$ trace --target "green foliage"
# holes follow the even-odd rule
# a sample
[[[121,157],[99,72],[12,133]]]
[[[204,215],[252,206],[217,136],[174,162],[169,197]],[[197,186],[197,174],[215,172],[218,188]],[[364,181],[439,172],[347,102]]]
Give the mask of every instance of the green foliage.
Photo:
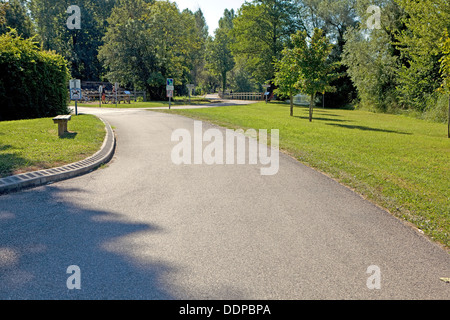
[[[201,50],[202,44],[201,38],[197,37],[198,31],[195,17],[193,13],[189,11],[180,12],[175,4],[168,1],[157,1],[153,3],[147,3],[142,0],[122,0],[113,10],[111,16],[108,20],[109,26],[104,39],[104,44],[99,51],[99,57],[104,64],[108,71],[106,76],[110,81],[119,82],[123,85],[133,84],[138,88],[147,90],[152,98],[159,100],[165,98],[165,78],[175,78],[175,85],[180,85],[190,80],[190,72],[194,66],[193,61],[197,59],[196,53]]]
[[[290,40],[290,35],[300,29],[304,29],[299,18],[300,11],[295,1],[271,0],[257,0],[244,3],[238,12],[238,14],[234,21],[234,27],[231,34],[234,39],[231,49],[234,56],[239,57],[246,60],[246,68],[254,77],[257,82],[264,83],[268,80],[272,80],[275,75],[275,69],[272,61],[281,59],[281,52]]]
[[[107,25],[106,20],[110,15],[112,8],[118,0],[88,0],[78,1],[75,3],[71,0],[30,0],[30,7],[31,15],[37,26],[37,31],[42,42],[42,47],[47,50],[53,50],[62,55],[69,63],[70,70],[73,78],[84,80],[100,80],[103,71],[102,66],[98,58],[98,49],[101,44]],[[81,29],[69,30],[67,26],[67,19],[71,16],[67,12],[68,7],[72,5],[79,5],[81,12]]]
[[[347,31],[346,40],[342,62],[348,66],[348,73],[358,90],[358,96],[362,105],[374,111],[388,111],[393,109],[398,103],[396,97],[397,72],[399,65],[399,58],[390,53],[391,48],[388,35],[382,30],[373,30],[370,37],[365,37],[363,33],[359,30],[351,28]]]
[[[9,2],[5,3],[0,2],[0,35],[8,32],[9,28],[17,30],[18,34],[25,38],[31,38],[35,33],[34,26],[31,19],[27,13],[27,9],[23,3],[19,0],[10,0]],[[2,16],[4,21],[2,22]]]
[[[443,83],[442,86],[445,92],[449,93],[450,89],[450,40],[449,31],[445,30],[443,35],[441,39],[440,40],[440,47],[443,55],[440,61],[441,63],[441,71],[443,79]]]
[[[54,116],[68,113],[67,104],[68,97],[67,90],[67,85],[70,78],[66,62],[63,57],[53,52],[41,51],[35,42],[31,39],[24,39],[17,35],[16,30],[0,36],[0,120],[25,119]]]
[[[334,72],[336,65],[331,63],[328,59],[332,50],[333,46],[324,34],[322,30],[316,28],[310,40],[307,41],[307,31],[299,31],[292,36],[293,50],[293,60],[298,71],[299,75],[296,86],[300,91],[311,97],[310,108],[310,113],[309,120],[312,121],[313,106],[315,99],[317,93],[331,92],[335,90],[329,83],[338,76]]]
[[[224,12],[224,16],[219,20],[219,28],[215,30],[215,36],[213,41],[209,43],[208,49],[208,53],[206,57],[208,62],[207,66],[209,70],[218,75],[222,81],[222,91],[225,92],[227,87],[227,74],[235,67],[235,62],[230,47],[232,44],[232,40],[230,36],[230,32],[233,27],[233,20],[235,17],[234,10],[230,11],[226,9]]]
[[[1,3],[0,1],[0,26],[4,26],[2,25],[6,23],[6,11],[8,7],[8,3],[2,1]]]
[[[442,51],[443,56],[441,59],[441,69],[443,80],[442,86],[444,94],[450,94],[450,38],[449,34],[448,29],[444,31],[444,34],[440,41],[441,43],[440,47]],[[450,98],[449,96],[448,107],[449,105],[448,112],[448,119],[447,117],[448,125],[448,138],[450,138]]]
[[[436,90],[442,85],[442,79],[440,73],[440,60],[442,53],[439,45],[442,31],[450,27],[450,2],[441,0],[424,0],[420,1],[410,0],[396,0],[399,5],[406,11],[403,20],[406,28],[397,34],[396,40],[402,54],[408,61],[399,71],[399,98],[402,103],[417,110],[422,111],[426,109],[428,101],[435,103],[437,99]]]
[[[199,9],[193,14],[195,19],[196,35],[194,35],[193,39],[197,39],[199,47],[200,49],[192,52],[191,63],[192,65],[190,75],[187,81],[198,86],[204,86],[207,82],[208,72],[206,68],[206,47],[208,42],[209,36],[208,26],[205,18],[201,9]]]
[[[290,100],[290,115],[293,116],[294,114],[293,97],[298,90],[296,86],[301,76],[300,72],[299,67],[295,58],[294,50],[287,47],[282,51],[282,59],[275,62],[276,73],[275,74],[274,84],[278,87],[275,91],[276,94],[288,96]]]

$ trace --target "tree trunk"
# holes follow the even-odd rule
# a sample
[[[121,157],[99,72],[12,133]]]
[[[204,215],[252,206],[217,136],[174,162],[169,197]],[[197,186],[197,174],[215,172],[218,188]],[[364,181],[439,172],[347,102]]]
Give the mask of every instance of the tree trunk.
[[[291,93],[290,98],[290,116],[293,117],[294,115],[293,99],[293,95]]]
[[[227,78],[227,73],[225,72],[222,73],[223,83],[223,94],[225,95],[226,86]]]
[[[313,113],[313,109],[315,97],[315,94],[312,94],[311,97],[309,112],[309,121],[312,122]]]

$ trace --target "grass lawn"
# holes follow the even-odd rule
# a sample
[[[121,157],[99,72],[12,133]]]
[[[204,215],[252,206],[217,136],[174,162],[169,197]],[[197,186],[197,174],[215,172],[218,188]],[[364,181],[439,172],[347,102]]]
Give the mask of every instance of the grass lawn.
[[[117,105],[117,108],[152,108],[169,107],[169,101],[159,101],[137,102],[131,101],[131,104],[121,102],[121,103]],[[216,102],[202,97],[191,97],[191,105],[201,105],[210,104]],[[176,97],[174,102],[172,99],[171,105],[174,106],[189,105],[189,97]],[[78,103],[78,106],[83,107],[99,107],[99,102],[82,103]],[[102,107],[107,108],[116,108],[116,103],[110,103],[108,104],[103,104]],[[70,106],[74,107],[76,102],[71,101]]]
[[[357,111],[315,108],[313,123],[308,122],[308,108],[295,108],[294,117],[289,117],[289,105],[280,103],[259,103],[251,105],[204,109],[159,111],[183,115],[234,129],[280,129],[280,148],[300,161],[329,175],[363,195],[368,199],[386,208],[393,214],[414,224],[432,238],[450,248],[450,139],[446,139],[448,127],[444,124],[434,123],[403,116]]]
[[[53,123],[52,118],[37,119],[31,120],[9,121],[0,122],[0,177],[5,177],[11,175],[37,170],[51,168],[79,161],[91,156],[99,150],[104,140],[106,134],[103,122],[91,115],[81,115],[79,116],[73,116],[68,125],[69,133],[60,138],[58,136],[58,125]]]

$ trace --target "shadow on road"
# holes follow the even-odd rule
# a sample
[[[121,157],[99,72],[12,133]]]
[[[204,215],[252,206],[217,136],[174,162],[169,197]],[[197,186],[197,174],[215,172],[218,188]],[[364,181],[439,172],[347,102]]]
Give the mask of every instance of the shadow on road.
[[[121,239],[134,234],[162,232],[156,225],[122,222],[120,214],[83,208],[65,200],[62,195],[69,192],[80,194],[81,190],[69,190],[51,186],[36,190],[0,197],[0,299],[56,299],[60,300],[71,299],[162,299],[169,300],[173,299],[161,278],[174,270],[162,261],[153,261],[148,258],[136,260],[132,255],[124,254],[130,245],[120,248]],[[81,270],[81,290],[68,290],[66,283],[71,274],[67,274],[67,268],[72,265],[77,265]],[[82,193],[82,197],[89,197],[89,193]]]

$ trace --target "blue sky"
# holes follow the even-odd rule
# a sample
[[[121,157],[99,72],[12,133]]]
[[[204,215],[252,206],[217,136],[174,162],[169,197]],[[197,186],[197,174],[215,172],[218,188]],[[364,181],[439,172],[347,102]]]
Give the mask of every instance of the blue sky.
[[[220,0],[222,1],[214,0],[171,0],[172,2],[176,2],[180,10],[183,10],[187,8],[194,12],[201,8],[204,15],[209,28],[209,32],[212,36],[215,29],[218,28],[218,21],[223,15],[224,9],[233,9],[236,11],[240,8],[242,4],[246,2],[245,0]]]

